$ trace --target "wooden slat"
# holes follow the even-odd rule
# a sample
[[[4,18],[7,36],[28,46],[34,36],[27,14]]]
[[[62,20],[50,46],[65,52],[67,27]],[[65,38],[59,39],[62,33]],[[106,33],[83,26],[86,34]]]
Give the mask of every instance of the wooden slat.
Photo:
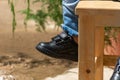
[[[85,13],[84,14],[87,12],[88,14],[88,12],[92,14],[89,15],[93,14],[92,15],[96,14],[100,15],[98,14],[102,15],[100,14],[107,14],[105,13],[109,14],[112,13],[113,14],[114,13],[118,15],[119,15],[120,5],[120,3],[119,2],[109,1],[80,1],[77,6],[76,9],[76,14],[79,14],[77,15]],[[107,12],[110,11],[110,13]]]
[[[115,66],[117,60],[119,56],[120,58],[120,56],[112,55],[104,55],[104,65],[107,66]]]
[[[94,15],[95,17],[95,26],[99,26],[103,27],[107,26],[118,27],[120,26],[120,21],[119,23],[120,19],[120,4],[119,2],[109,1],[80,1],[76,8],[76,14],[81,15]]]
[[[116,27],[120,27],[120,15],[114,14],[116,13],[112,14],[108,14],[100,15],[95,15],[95,26],[107,27],[108,26]],[[109,10],[108,13],[110,12]],[[120,14],[120,10],[119,13]],[[114,12],[114,11],[113,10],[113,12]]]

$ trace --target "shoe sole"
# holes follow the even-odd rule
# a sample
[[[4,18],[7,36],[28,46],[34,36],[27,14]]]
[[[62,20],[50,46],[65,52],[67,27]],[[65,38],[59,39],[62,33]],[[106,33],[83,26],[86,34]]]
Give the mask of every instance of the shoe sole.
[[[79,61],[75,59],[72,58],[74,57],[69,58],[68,56],[62,56],[55,53],[41,46],[36,46],[36,49],[46,55],[52,57],[61,59],[65,59],[75,61]],[[51,56],[51,54],[52,54],[52,55]]]

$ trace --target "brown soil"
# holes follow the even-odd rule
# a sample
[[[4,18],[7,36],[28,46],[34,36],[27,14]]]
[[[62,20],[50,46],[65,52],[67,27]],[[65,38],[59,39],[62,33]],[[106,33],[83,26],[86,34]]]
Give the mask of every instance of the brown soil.
[[[12,17],[9,6],[8,5],[7,0],[0,0],[0,38],[0,73],[5,71],[4,75],[5,74],[11,74],[17,77],[18,79],[16,80],[41,80],[49,76],[54,76],[63,72],[66,70],[77,66],[77,63],[70,61],[66,60],[62,60],[49,57],[42,54],[35,49],[35,46],[41,41],[49,41],[51,37],[55,36],[55,35],[60,33],[60,31],[50,30],[52,31],[42,32],[38,32],[34,29],[36,28],[33,22],[30,22],[28,25],[27,32],[25,29],[23,23],[23,19],[24,15],[22,15],[19,13],[17,13],[17,22],[18,24],[13,38],[12,31],[11,23]],[[21,0],[17,0],[19,1],[16,1],[16,6],[17,10],[21,10],[21,9],[25,8],[25,4],[23,4],[25,0],[23,0],[23,3]],[[34,5],[33,7],[36,9],[36,8]],[[40,4],[35,4],[38,5]],[[55,32],[52,32],[53,31]]]

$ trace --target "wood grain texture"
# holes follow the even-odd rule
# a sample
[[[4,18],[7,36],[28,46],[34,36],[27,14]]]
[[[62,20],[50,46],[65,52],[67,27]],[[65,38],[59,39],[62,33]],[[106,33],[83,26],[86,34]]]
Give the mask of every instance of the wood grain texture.
[[[119,2],[107,1],[80,1],[77,6],[76,9],[76,13],[79,17],[79,22],[78,20],[79,26],[79,41],[78,39],[79,45],[78,49],[79,51],[79,80],[103,80],[103,66],[106,65],[112,65],[112,60],[114,64],[117,57],[111,56],[104,56],[104,27],[107,26],[113,26],[117,27],[120,26],[120,21],[120,4]],[[96,63],[95,60],[95,56],[96,58]]]
[[[94,19],[91,19],[93,20],[90,19],[94,17],[92,16],[84,15],[86,16],[81,16],[80,20],[78,20],[82,22],[79,22],[81,27],[79,29],[80,33],[79,40],[79,72],[80,70],[79,74],[80,78],[79,76],[79,80],[94,80],[95,72],[95,53],[94,55],[95,47],[94,43],[95,39],[94,41],[95,36],[95,32]]]

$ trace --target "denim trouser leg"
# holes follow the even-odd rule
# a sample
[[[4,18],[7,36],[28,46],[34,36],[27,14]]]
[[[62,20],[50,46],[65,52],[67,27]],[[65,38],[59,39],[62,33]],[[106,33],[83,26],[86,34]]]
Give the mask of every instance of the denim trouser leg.
[[[80,0],[62,0],[63,12],[63,20],[64,24],[63,22],[62,27],[65,32],[69,32],[67,33],[72,36],[77,36],[78,34],[78,18],[75,14],[75,8],[77,4]]]

